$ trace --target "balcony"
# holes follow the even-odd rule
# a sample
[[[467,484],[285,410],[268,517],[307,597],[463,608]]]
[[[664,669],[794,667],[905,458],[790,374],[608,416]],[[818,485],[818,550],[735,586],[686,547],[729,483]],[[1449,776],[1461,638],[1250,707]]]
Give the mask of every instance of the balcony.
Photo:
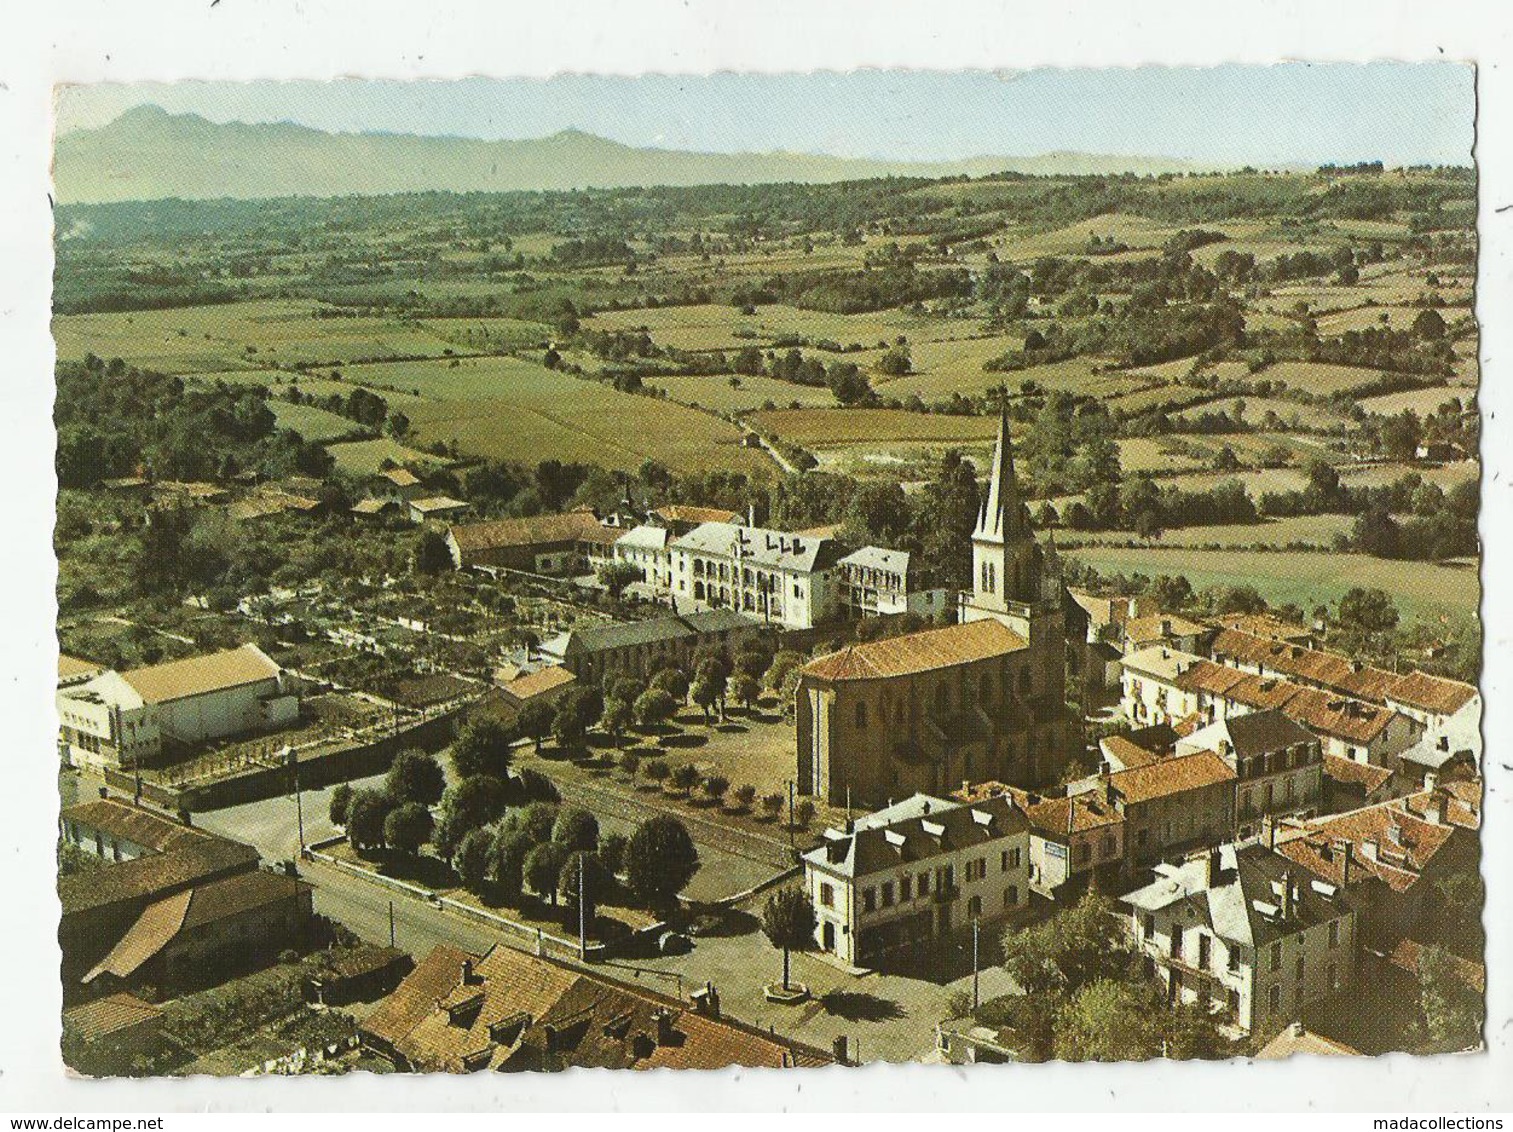
[[[959,886],[953,885],[935,886],[932,895],[933,902],[940,904],[949,903],[960,898],[961,892]]]

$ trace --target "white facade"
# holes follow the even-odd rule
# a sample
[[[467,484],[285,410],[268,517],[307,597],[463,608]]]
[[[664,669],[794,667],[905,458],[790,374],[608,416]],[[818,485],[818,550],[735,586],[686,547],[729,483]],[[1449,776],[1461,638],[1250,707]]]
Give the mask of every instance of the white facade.
[[[873,966],[896,950],[1025,910],[1030,898],[1028,822],[1005,796],[977,803],[950,802],[920,794],[859,821],[851,833],[827,830],[825,843],[803,856],[805,888],[817,912],[815,947],[849,966]]]
[[[1159,644],[1125,656],[1120,671],[1122,714],[1138,726],[1175,722],[1197,714],[1199,707],[1198,693],[1181,689],[1177,680],[1189,667],[1203,659],[1196,655]]]
[[[839,589],[833,568],[839,552],[833,540],[724,523],[705,523],[670,544],[672,596],[715,608],[731,609],[789,629],[806,629],[831,621],[838,611]]]
[[[643,524],[630,530],[613,544],[613,557],[615,562],[629,565],[641,571],[643,583],[658,594],[671,593],[673,585],[669,532],[663,528]]]

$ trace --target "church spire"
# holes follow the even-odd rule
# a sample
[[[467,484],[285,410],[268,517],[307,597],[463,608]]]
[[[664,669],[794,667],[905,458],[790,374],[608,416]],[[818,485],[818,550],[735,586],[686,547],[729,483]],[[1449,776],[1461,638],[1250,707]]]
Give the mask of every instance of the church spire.
[[[1006,407],[1001,407],[999,424],[989,488],[979,516],[976,537],[1005,542],[1012,538],[1023,537],[1029,534],[1024,518],[1024,505],[1020,496],[1015,470],[1013,452]]]

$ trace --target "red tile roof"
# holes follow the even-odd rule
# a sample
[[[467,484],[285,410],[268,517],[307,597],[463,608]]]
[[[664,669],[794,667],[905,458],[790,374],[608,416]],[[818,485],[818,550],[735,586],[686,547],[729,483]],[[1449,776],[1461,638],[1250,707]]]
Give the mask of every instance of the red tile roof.
[[[1423,959],[1429,948],[1412,939],[1404,938],[1398,942],[1386,956],[1387,960],[1396,967],[1418,977]],[[1485,993],[1486,970],[1484,965],[1446,952],[1450,972],[1466,986],[1479,993]]]
[[[864,680],[906,675],[951,667],[1009,654],[1027,647],[1027,641],[995,619],[985,619],[854,645],[811,661],[802,670],[805,675],[828,681]]]
[[[1368,797],[1390,781],[1394,773],[1387,768],[1326,754],[1323,759],[1323,771],[1326,776],[1338,782],[1364,788]]]
[[[587,539],[599,539],[608,534],[611,540],[624,532],[606,531],[591,512],[575,511],[569,513],[451,525],[448,531],[463,554],[508,548],[579,541]]]
[[[241,686],[277,677],[282,670],[255,645],[249,643],[236,648],[121,673],[121,677],[148,703],[161,703]]]
[[[86,1041],[93,1041],[140,1025],[153,1023],[161,1017],[161,1009],[129,993],[118,992],[72,1008],[63,1014],[64,1023]]]
[[[1108,782],[1130,803],[1139,803],[1188,791],[1236,781],[1237,775],[1215,752],[1200,751],[1195,753],[1163,759],[1145,766],[1134,767],[1108,775]]]

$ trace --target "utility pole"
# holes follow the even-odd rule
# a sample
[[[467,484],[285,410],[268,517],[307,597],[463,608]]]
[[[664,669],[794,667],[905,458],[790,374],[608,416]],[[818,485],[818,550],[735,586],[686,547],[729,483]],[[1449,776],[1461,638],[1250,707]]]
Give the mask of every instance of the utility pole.
[[[389,926],[390,944],[391,948],[396,946],[396,939],[395,916],[394,902],[391,899],[388,906],[389,916]]]
[[[289,749],[288,761],[291,768],[296,802],[298,836],[300,853],[302,858],[306,846],[302,810],[302,798],[298,772],[298,760],[297,751],[292,745]]]
[[[795,805],[794,800],[795,784],[793,780],[788,780],[787,784],[788,788],[788,837],[791,851],[794,847],[794,811]]]
[[[973,940],[973,971],[972,1002],[974,1011],[980,1006],[979,995],[979,920],[975,916],[972,922]]]
[[[584,860],[584,855],[580,852],[578,856],[579,947],[579,955],[580,961],[586,961],[587,955],[586,910]]]

